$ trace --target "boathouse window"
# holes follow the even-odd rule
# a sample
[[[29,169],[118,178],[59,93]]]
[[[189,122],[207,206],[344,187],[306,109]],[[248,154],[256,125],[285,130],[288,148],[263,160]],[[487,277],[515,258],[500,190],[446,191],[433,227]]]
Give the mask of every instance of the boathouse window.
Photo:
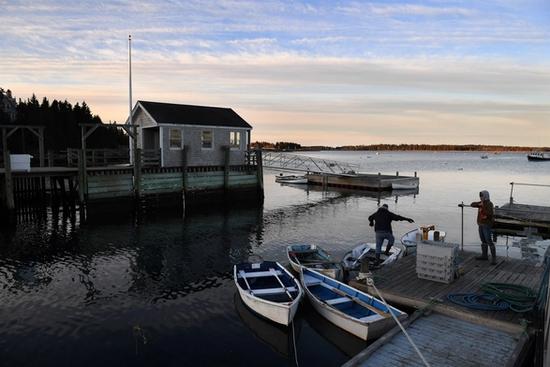
[[[240,139],[241,133],[236,131],[231,131],[230,134],[230,147],[233,148],[240,148]]]
[[[201,145],[203,149],[211,149],[213,146],[213,136],[212,131],[208,130],[203,130],[201,136]]]
[[[172,149],[182,149],[182,133],[181,129],[169,129],[169,148]]]

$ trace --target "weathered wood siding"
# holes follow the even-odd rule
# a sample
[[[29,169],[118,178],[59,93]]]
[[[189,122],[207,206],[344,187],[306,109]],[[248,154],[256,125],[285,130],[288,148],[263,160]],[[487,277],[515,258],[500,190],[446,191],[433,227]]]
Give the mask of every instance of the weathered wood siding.
[[[161,132],[162,161],[164,167],[174,167],[181,166],[183,155],[181,149],[169,149],[169,129],[178,128],[182,130],[184,144],[187,150],[187,166],[224,166],[225,159],[223,147],[229,146],[230,140],[230,132],[237,131],[241,133],[240,144],[240,148],[232,148],[230,151],[230,165],[241,165],[245,163],[245,154],[247,147],[247,129],[237,128],[213,127],[195,127],[186,125],[184,126],[160,126]],[[213,141],[211,149],[202,149],[201,135],[204,130],[212,131]]]
[[[122,197],[129,197],[133,195],[133,178],[131,173],[126,174],[106,175],[88,176],[88,200]]]

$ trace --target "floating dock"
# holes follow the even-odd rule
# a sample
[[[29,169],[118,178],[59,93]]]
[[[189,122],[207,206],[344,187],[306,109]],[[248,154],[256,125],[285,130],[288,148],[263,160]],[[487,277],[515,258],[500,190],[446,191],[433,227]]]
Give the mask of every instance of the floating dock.
[[[419,185],[419,177],[393,175],[371,174],[337,174],[315,173],[307,173],[308,183],[328,187],[338,187],[359,190],[382,191],[390,191],[393,189],[398,189],[411,190],[418,189]]]
[[[536,229],[538,233],[546,237],[550,237],[550,207],[515,203],[508,203],[495,208],[495,228],[499,233],[514,234],[527,228],[532,228]]]
[[[527,326],[534,316],[529,313],[518,313],[511,311],[488,311],[471,309],[454,304],[447,299],[447,295],[453,293],[479,293],[482,283],[506,283],[528,287],[535,291],[548,288],[548,279],[544,279],[545,268],[526,261],[500,257],[496,265],[490,265],[488,261],[475,260],[476,253],[461,252],[462,265],[460,277],[450,284],[441,283],[417,278],[416,270],[416,256],[405,256],[391,266],[385,267],[377,271],[374,276],[375,286],[385,299],[392,304],[422,309],[430,309],[437,317],[421,318],[415,321],[419,316],[411,317],[409,331],[418,342],[428,361],[432,366],[470,366],[499,365],[514,366],[526,348],[528,340],[526,336]],[[401,338],[398,331],[381,338],[382,342],[377,342],[376,351],[369,347],[348,362],[347,366],[423,365],[421,361],[406,340],[394,339]],[[362,281],[351,280],[350,285],[371,294],[376,294],[375,289]],[[495,349],[502,350],[503,355],[495,356]]]

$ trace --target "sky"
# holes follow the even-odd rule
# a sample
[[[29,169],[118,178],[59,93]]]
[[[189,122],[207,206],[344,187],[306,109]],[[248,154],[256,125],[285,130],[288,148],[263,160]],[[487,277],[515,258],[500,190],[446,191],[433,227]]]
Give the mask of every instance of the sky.
[[[143,1],[0,1],[0,88],[11,89],[16,98],[45,97],[85,103],[105,121],[123,122],[128,116],[128,34],[132,35],[133,100],[231,107],[253,126],[252,141],[291,141],[306,145],[327,145],[332,146],[387,143],[476,144],[550,146],[550,0],[422,1],[249,1],[165,0]]]

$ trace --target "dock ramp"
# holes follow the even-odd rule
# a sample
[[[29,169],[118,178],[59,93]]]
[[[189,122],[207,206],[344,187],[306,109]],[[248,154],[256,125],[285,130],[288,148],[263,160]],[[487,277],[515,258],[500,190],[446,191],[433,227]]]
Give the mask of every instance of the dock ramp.
[[[266,168],[288,171],[307,172],[323,174],[348,175],[353,176],[359,168],[359,165],[345,162],[312,157],[300,154],[294,154],[282,152],[262,151],[263,166]]]

